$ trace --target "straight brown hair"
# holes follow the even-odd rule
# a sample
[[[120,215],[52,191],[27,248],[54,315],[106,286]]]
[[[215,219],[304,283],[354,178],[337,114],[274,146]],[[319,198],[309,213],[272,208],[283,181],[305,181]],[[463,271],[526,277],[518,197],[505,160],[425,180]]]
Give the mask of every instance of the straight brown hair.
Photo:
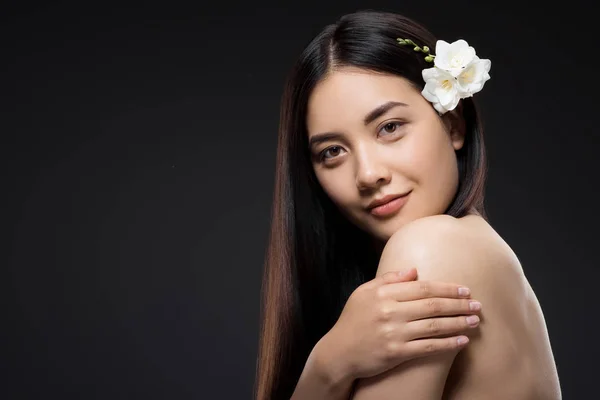
[[[402,15],[373,11],[363,11],[343,16],[334,24],[325,27],[304,49],[289,76],[282,96],[271,223],[262,281],[261,320],[254,394],[258,400],[277,400],[291,397],[310,352],[319,339],[328,332],[337,320],[350,294],[361,284],[375,277],[379,255],[373,247],[366,245],[371,240],[368,234],[351,224],[337,209],[318,184],[311,163],[307,144],[306,115],[308,99],[315,85],[336,67],[351,66],[404,77],[420,90],[424,87],[421,71],[431,66],[411,46],[398,46],[396,38],[412,39],[415,43],[435,49],[436,38],[418,23]],[[460,218],[474,208],[485,218],[483,199],[486,170],[486,161],[482,127],[473,98],[462,99],[460,108],[465,124],[466,135],[463,147],[456,152],[459,172],[459,186],[455,197],[445,213]]]

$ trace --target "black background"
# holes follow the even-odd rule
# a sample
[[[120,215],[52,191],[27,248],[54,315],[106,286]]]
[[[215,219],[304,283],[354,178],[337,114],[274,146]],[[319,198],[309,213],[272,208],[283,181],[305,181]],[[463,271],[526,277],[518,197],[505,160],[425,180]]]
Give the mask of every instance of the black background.
[[[597,20],[583,2],[547,4],[449,1],[346,1],[343,6],[325,2],[286,4],[274,8],[262,2],[179,5],[169,2],[126,7],[87,3],[3,4],[0,19],[0,97],[2,184],[2,229],[7,231],[2,253],[4,321],[2,331],[2,398],[13,399],[132,399],[251,398],[257,352],[260,279],[269,223],[280,98],[284,77],[304,45],[325,25],[344,13],[367,8],[400,12],[423,23],[439,37],[450,42],[462,37],[477,49],[478,55],[492,60],[491,79],[477,96],[485,125],[490,167],[486,204],[492,225],[516,251],[544,309],[565,399],[594,398],[599,348],[597,341],[598,227],[598,125]]]

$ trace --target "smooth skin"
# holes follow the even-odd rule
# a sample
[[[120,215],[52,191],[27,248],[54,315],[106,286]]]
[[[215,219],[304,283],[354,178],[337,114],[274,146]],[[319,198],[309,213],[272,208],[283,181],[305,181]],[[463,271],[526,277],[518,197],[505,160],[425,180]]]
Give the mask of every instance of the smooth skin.
[[[317,343],[310,355],[291,399],[348,399],[351,395],[355,379],[374,376],[411,359],[457,351],[465,347],[469,341],[461,343],[458,339],[467,337],[459,333],[475,329],[479,322],[475,314],[480,311],[480,303],[471,298],[469,289],[463,286],[444,282],[414,281],[417,277],[417,269],[411,268],[405,271],[391,271],[381,274],[357,288],[350,297],[334,327]],[[468,322],[467,317],[476,317],[475,322]],[[442,333],[448,337],[435,338]],[[356,335],[347,334],[355,331]]]
[[[419,280],[456,282],[470,288],[474,297],[483,303],[482,321],[465,349],[405,361],[383,373],[369,377],[353,375],[357,364],[363,365],[363,373],[379,362],[379,348],[373,346],[370,353],[353,351],[348,347],[335,357],[351,375],[347,379],[359,378],[353,398],[360,400],[401,398],[420,399],[561,399],[559,382],[542,311],[517,258],[511,249],[484,219],[472,210],[468,216],[458,219],[443,214],[458,190],[458,167],[455,152],[464,146],[464,124],[456,110],[440,117],[418,90],[402,77],[347,67],[334,70],[316,86],[309,100],[307,125],[315,174],[326,193],[350,221],[370,234],[383,249],[377,275],[416,266],[419,272]],[[385,195],[408,193],[408,201],[400,211],[388,217],[375,216],[366,208],[370,201]],[[335,325],[328,343],[343,343],[347,337],[362,337],[370,328],[366,325]],[[415,322],[414,316],[407,315],[406,302],[389,313],[406,322],[398,335],[406,335],[408,322]],[[424,324],[444,335],[442,321]],[[400,341],[397,347],[405,349],[407,342]],[[326,140],[315,140],[326,135]]]
[[[525,277],[519,261],[510,248],[483,219],[474,215],[458,219],[448,216],[432,216],[412,222],[398,231],[388,242],[380,261],[378,274],[404,264],[419,265],[419,278],[457,281],[469,286],[484,306],[481,322],[469,345],[461,352],[456,351],[437,356],[410,361],[372,379],[359,380],[354,400],[376,399],[397,399],[400,393],[411,399],[561,399],[560,386],[542,311],[534,293]]]

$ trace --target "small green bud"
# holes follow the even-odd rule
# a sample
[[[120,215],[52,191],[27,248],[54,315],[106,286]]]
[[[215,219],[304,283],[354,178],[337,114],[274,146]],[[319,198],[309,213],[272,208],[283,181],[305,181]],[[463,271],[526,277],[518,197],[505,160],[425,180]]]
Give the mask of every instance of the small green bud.
[[[428,46],[424,46],[423,48],[423,52],[428,53],[429,53],[430,50]]]
[[[414,49],[414,51],[421,51],[421,48],[419,46],[415,46]]]
[[[403,45],[407,43],[406,42],[404,39],[399,38],[397,39],[399,44]]]
[[[433,61],[433,57],[430,55],[429,55],[424,58],[426,62],[431,62]]]

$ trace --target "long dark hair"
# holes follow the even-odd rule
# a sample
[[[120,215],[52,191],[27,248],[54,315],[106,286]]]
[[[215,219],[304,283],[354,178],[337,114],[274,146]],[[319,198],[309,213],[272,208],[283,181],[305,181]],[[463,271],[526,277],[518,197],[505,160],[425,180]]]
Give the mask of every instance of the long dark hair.
[[[306,118],[308,98],[316,84],[329,72],[339,66],[350,66],[402,76],[420,90],[424,87],[421,71],[431,66],[410,46],[398,46],[397,38],[412,39],[415,43],[435,49],[436,38],[421,25],[401,15],[369,11],[364,11],[343,16],[336,24],[330,25],[314,38],[301,54],[289,77],[282,97],[271,227],[263,275],[261,325],[255,393],[258,400],[290,398],[309,354],[315,344],[335,323],[349,295],[361,284],[375,277],[379,257],[368,234],[354,226],[339,212],[317,182],[311,163],[307,141]],[[466,131],[465,143],[457,153],[459,173],[459,186],[455,197],[445,213],[457,217],[465,216],[473,208],[485,217],[483,204],[486,163],[482,131],[473,98],[461,99],[461,109]]]

